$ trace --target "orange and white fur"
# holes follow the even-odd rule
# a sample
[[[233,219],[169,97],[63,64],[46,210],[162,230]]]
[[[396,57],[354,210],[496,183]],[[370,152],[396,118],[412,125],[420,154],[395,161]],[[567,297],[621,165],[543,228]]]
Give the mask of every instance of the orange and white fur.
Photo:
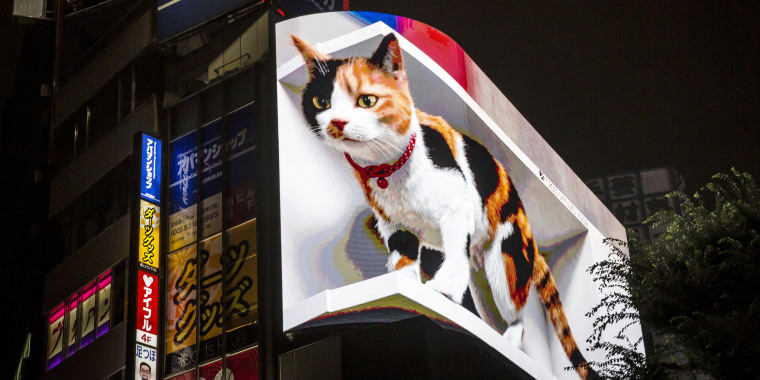
[[[595,377],[595,373],[588,367],[570,331],[554,280],[544,259],[538,251],[521,201],[505,168],[483,145],[455,130],[443,119],[415,109],[398,40],[389,33],[370,58],[335,59],[318,51],[297,37],[291,36],[309,71],[309,80],[302,94],[303,115],[318,138],[344,154],[377,221],[377,229],[389,252],[387,270],[402,272],[461,305],[467,294],[480,294],[470,276],[471,261],[482,262],[499,314],[510,326],[504,335],[519,347],[523,336],[521,316],[531,285],[535,286],[567,355],[581,378]],[[473,302],[481,317],[483,307],[475,296]]]

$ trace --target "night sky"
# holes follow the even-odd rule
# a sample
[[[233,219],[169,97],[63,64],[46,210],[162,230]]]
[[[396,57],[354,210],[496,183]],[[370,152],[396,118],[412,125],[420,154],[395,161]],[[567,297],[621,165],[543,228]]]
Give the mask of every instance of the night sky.
[[[673,166],[684,175],[688,191],[693,192],[717,172],[728,172],[733,166],[760,179],[760,121],[760,15],[758,2],[654,1],[537,2],[398,0],[350,0],[351,10],[371,10],[409,17],[435,27],[456,40],[541,135],[581,178],[668,165]]]

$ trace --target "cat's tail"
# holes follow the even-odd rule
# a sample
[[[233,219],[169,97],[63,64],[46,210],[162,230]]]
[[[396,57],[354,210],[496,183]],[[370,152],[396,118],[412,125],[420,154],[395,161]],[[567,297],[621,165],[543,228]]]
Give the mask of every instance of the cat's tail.
[[[543,257],[536,248],[533,272],[533,282],[540,298],[544,304],[555,331],[567,356],[571,362],[576,371],[582,379],[597,379],[599,378],[595,371],[590,367],[581,352],[572,334],[560,300],[559,292],[548,265]]]

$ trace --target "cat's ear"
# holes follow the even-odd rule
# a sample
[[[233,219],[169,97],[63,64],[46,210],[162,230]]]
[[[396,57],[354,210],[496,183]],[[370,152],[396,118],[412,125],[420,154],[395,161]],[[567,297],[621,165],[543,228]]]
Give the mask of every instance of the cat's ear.
[[[313,77],[314,70],[316,69],[319,61],[326,61],[331,59],[330,56],[322,53],[295,35],[291,35],[294,44],[299,51],[303,58],[309,70],[310,75]]]
[[[396,72],[404,70],[403,64],[403,60],[399,43],[396,37],[392,32],[384,37],[377,49],[373,54],[369,61],[372,64],[380,68],[390,74],[396,76]]]

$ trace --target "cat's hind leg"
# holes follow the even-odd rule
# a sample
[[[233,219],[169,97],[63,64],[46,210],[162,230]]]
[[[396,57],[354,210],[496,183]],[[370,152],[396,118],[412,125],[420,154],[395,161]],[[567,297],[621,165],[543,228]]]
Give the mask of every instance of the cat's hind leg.
[[[522,319],[518,319],[518,320],[510,324],[506,331],[503,335],[507,340],[518,348],[522,348],[522,344],[524,332],[524,327]]]
[[[524,241],[522,229],[513,223],[508,222],[500,224],[497,229],[493,241],[487,249],[484,262],[486,275],[497,307],[503,319],[511,325],[505,334],[517,341],[522,335],[520,320],[522,310],[526,303],[531,284],[531,277],[533,269],[533,240]],[[510,333],[509,329],[515,330]]]

